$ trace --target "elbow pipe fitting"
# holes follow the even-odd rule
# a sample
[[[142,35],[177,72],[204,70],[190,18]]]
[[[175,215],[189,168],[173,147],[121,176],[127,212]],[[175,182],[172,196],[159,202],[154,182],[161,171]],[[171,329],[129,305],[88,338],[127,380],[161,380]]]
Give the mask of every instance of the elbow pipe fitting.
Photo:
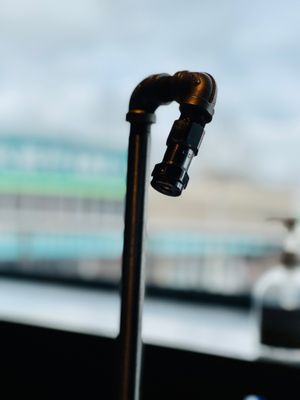
[[[186,187],[189,179],[187,172],[194,156],[198,154],[198,150],[204,135],[204,126],[212,120],[217,96],[217,87],[214,78],[206,73],[180,71],[171,76],[167,74],[152,75],[145,79],[136,87],[131,96],[126,120],[131,123],[132,127],[140,126],[140,124],[148,125],[155,122],[155,112],[158,107],[174,101],[178,102],[181,114],[178,120],[174,122],[167,140],[167,148],[162,162],[156,165],[152,173],[153,178],[151,182],[152,187],[163,194],[171,196],[179,196]]]

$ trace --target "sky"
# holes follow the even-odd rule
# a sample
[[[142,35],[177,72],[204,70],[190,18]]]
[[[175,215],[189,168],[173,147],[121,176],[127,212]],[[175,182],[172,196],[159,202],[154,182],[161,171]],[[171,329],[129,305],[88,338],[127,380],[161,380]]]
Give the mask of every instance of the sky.
[[[48,135],[98,143],[98,145],[126,149],[129,129],[125,117],[131,92],[142,79],[151,74],[165,72],[172,74],[179,70],[204,71],[211,73],[218,83],[218,97],[214,119],[206,128],[206,136],[198,157],[192,166],[194,174],[207,172],[253,180],[267,184],[297,186],[299,182],[300,162],[300,119],[298,94],[300,90],[300,2],[292,0],[256,0],[250,1],[228,0],[150,1],[124,0],[0,0],[0,135],[15,132],[26,135]],[[178,105],[174,104],[158,110],[152,137],[152,162],[159,162],[165,149],[165,142],[174,119],[178,117]]]

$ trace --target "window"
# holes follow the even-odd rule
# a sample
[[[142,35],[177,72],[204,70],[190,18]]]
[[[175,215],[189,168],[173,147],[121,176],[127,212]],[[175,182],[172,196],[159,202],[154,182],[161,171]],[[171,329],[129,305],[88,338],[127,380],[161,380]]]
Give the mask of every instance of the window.
[[[180,199],[165,198],[150,189],[147,256],[148,283],[160,288],[179,289],[228,295],[248,294],[260,275],[278,261],[285,230],[266,220],[271,217],[297,216],[299,212],[299,112],[298,108],[299,76],[299,5],[295,1],[247,3],[231,0],[224,2],[194,0],[188,3],[154,0],[150,2],[94,0],[26,2],[10,0],[1,5],[0,16],[1,36],[0,115],[0,267],[2,272],[17,272],[89,281],[115,282],[120,278],[128,128],[125,118],[129,97],[134,87],[145,77],[153,73],[166,72],[172,74],[181,69],[210,72],[220,85],[214,121],[206,127],[207,133],[198,156],[192,163],[190,184]],[[151,166],[160,161],[171,124],[179,112],[174,104],[158,111],[152,137]]]

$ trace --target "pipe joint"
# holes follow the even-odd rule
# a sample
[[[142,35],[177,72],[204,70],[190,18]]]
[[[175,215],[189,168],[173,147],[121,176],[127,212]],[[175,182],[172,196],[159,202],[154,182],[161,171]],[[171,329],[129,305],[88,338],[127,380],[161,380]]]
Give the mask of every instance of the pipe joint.
[[[204,126],[212,120],[217,96],[217,88],[215,80],[210,74],[197,72],[179,71],[172,76],[165,74],[152,75],[142,81],[135,89],[130,97],[129,111],[126,118],[131,124],[133,133],[138,132],[146,132],[151,123],[155,122],[155,112],[158,107],[174,101],[178,102],[181,114],[179,119],[175,121],[167,140],[167,148],[162,162],[156,165],[153,171],[151,185],[161,193],[171,196],[179,196],[187,184],[189,179],[187,171],[193,158],[198,152],[204,133]],[[145,130],[139,129],[143,123]]]

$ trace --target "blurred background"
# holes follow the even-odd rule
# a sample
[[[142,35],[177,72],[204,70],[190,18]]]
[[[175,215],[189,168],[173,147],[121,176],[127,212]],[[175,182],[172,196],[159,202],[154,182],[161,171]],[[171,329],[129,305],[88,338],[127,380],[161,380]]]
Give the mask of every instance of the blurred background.
[[[247,295],[260,275],[277,262],[285,234],[281,225],[267,220],[271,217],[299,216],[300,127],[299,98],[300,84],[299,3],[295,0],[275,1],[202,0],[179,1],[95,0],[0,0],[0,270],[2,274],[21,274],[90,283],[100,282],[115,284],[120,280],[127,148],[129,126],[125,119],[130,96],[135,86],[149,74],[165,72],[173,75],[178,70],[206,71],[213,75],[218,83],[219,93],[214,120],[206,128],[207,133],[200,150],[190,169],[190,183],[181,198],[167,198],[149,188],[147,256],[147,284],[157,288],[234,296]],[[166,139],[173,122],[179,115],[178,104],[158,109],[157,122],[152,131],[151,168],[163,157]]]

